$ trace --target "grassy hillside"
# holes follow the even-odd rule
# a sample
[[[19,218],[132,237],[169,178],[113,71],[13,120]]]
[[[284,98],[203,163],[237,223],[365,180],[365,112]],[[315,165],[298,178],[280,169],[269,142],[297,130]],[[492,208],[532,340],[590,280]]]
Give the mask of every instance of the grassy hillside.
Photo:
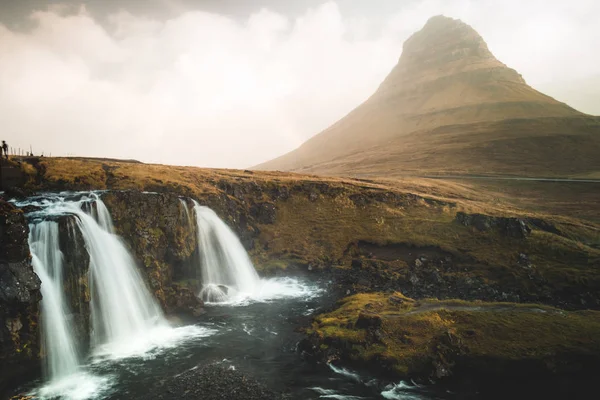
[[[328,270],[353,291],[374,290],[383,287],[405,288],[409,294],[420,297],[427,296],[536,301],[578,308],[596,306],[600,285],[600,228],[592,218],[580,219],[575,211],[579,197],[571,198],[573,213],[562,215],[553,212],[569,209],[562,201],[556,210],[537,206],[535,198],[519,204],[509,195],[499,195],[494,188],[483,189],[470,183],[410,178],[380,181],[308,176],[286,173],[204,169],[97,160],[47,158],[34,164],[37,172],[28,183],[29,187],[47,190],[129,189],[153,192],[170,192],[194,198],[211,206],[251,243],[250,252],[259,269],[271,271],[292,264]],[[537,199],[537,203],[546,202],[543,191]],[[521,231],[521,221],[531,232]],[[459,213],[465,213],[469,220],[458,218]]]
[[[600,118],[588,116],[528,86],[519,74],[495,58],[480,35],[464,22],[440,16],[429,20],[423,29],[407,40],[398,63],[373,95],[346,116],[293,151],[256,167],[262,170],[279,170],[342,176],[371,176],[386,177],[410,174],[480,174],[549,177],[589,176],[600,172]]]

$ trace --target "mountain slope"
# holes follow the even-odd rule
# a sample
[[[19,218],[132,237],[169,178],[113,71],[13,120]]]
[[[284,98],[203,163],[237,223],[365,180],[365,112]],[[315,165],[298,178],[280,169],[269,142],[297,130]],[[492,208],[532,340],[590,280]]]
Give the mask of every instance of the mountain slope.
[[[451,18],[438,16],[430,19],[422,30],[414,34],[405,42],[402,55],[398,63],[378,89],[369,99],[331,127],[312,138],[295,151],[260,165],[255,169],[284,170],[326,174],[392,175],[413,172],[431,172],[490,173],[564,176],[582,174],[600,169],[600,119],[588,116],[531,88],[516,71],[507,67],[495,58],[480,35],[467,24]],[[565,156],[556,159],[557,150]],[[577,162],[572,165],[571,156],[576,156]]]

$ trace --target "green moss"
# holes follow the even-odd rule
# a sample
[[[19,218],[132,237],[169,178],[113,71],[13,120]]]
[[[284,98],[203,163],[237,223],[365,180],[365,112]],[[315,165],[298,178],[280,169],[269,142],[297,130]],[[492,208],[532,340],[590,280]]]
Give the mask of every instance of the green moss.
[[[474,360],[495,359],[505,362],[534,361],[550,365],[557,359],[582,355],[600,358],[600,311],[568,312],[542,305],[428,300],[417,302],[404,298],[378,293],[355,295],[342,300],[339,307],[330,313],[320,315],[315,318],[311,331],[326,344],[344,343],[344,347],[353,346],[354,351],[345,357],[364,362],[376,360],[381,361],[397,374],[402,376],[429,375],[434,364],[441,363],[449,367],[457,363],[468,363]],[[372,336],[374,328],[357,328],[356,321],[364,310],[381,318],[381,326],[376,328],[379,332],[377,339]]]

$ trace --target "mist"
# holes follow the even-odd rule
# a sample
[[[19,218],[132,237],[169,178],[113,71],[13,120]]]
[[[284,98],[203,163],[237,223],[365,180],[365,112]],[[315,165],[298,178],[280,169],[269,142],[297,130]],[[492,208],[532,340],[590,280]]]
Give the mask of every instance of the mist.
[[[183,10],[166,19],[118,10],[100,18],[83,6],[57,5],[44,9],[32,9],[28,14],[28,29],[18,29],[8,24],[0,25],[0,135],[11,145],[45,154],[124,158],[158,163],[212,167],[244,168],[268,160],[295,148],[369,98],[400,57],[403,41],[434,15],[441,14],[464,20],[480,32],[497,58],[521,72],[529,84],[582,111],[600,115],[600,103],[578,93],[599,93],[600,54],[594,49],[600,41],[600,29],[597,25],[600,6],[596,1],[507,1],[501,3],[489,1],[427,1],[399,3],[394,12],[364,15],[341,2],[326,2],[289,15],[284,11],[258,8],[242,18],[195,9]]]

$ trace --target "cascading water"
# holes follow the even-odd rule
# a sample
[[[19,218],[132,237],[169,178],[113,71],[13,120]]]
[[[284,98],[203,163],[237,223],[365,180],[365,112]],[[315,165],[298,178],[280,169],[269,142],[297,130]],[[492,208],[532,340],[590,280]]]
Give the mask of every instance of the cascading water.
[[[30,225],[29,245],[32,255],[32,262],[35,272],[41,279],[42,304],[42,333],[43,347],[46,353],[45,362],[45,373],[50,381],[57,381],[78,372],[79,359],[75,341],[68,326],[69,314],[64,298],[63,289],[63,255],[59,247],[59,234],[58,223],[51,221],[43,221],[34,225]]]
[[[203,206],[194,201],[194,209],[196,216],[198,241],[201,258],[201,274],[203,285],[200,295],[206,302],[223,302],[238,294],[254,294],[259,290],[261,282],[257,273],[245,249],[235,234],[210,208]]]
[[[102,201],[95,197],[95,208],[98,222],[90,215],[82,211],[80,207],[74,204],[65,204],[69,212],[77,216],[77,222],[84,239],[90,258],[91,287],[92,299],[91,303],[93,332],[91,336],[93,345],[118,343],[136,338],[155,326],[166,325],[164,318],[160,309],[146,287],[142,278],[137,270],[134,260],[118,236],[114,234],[112,220],[106,207]]]
[[[183,212],[185,219],[187,222],[188,228],[192,229],[193,221],[192,216],[189,209],[187,201],[182,198],[179,198],[180,202],[182,206]]]
[[[153,348],[160,347],[167,347],[175,341],[200,334],[197,330],[172,329],[167,323],[160,308],[146,286],[133,258],[120,238],[114,232],[112,219],[108,210],[97,194],[75,194],[66,199],[61,196],[44,199],[43,203],[35,203],[39,206],[43,206],[43,210],[36,212],[35,216],[44,218],[49,215],[73,215],[84,242],[90,260],[89,267],[89,281],[91,300],[91,330],[90,338],[94,353],[111,358],[119,358],[143,354]]]
[[[55,219],[65,215],[72,215],[81,234],[89,257],[89,272],[92,330],[90,334],[94,362],[136,356],[153,357],[160,349],[171,348],[186,340],[211,335],[213,330],[192,326],[173,328],[169,326],[156,302],[146,287],[132,257],[118,236],[113,233],[112,219],[105,205],[96,194],[75,193],[71,194],[49,195],[18,204],[22,206],[33,205],[39,209],[27,215],[32,221],[29,239],[34,268],[42,282],[42,324],[46,357],[46,372],[50,380],[43,386],[35,389],[31,394],[40,398],[86,399],[98,396],[110,388],[112,377],[89,374],[89,368],[81,362],[70,325],[72,316],[66,304],[65,284],[71,277],[63,276],[63,255],[60,249],[59,226]]]

